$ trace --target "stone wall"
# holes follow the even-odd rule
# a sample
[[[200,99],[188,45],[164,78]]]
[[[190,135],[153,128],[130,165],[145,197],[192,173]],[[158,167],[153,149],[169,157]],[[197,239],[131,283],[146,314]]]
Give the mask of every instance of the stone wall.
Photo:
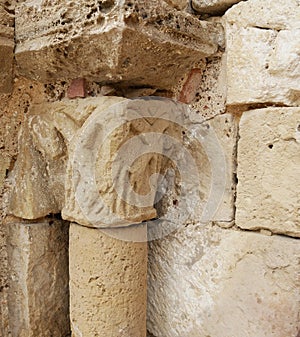
[[[8,1],[0,0],[0,335],[4,337],[96,337],[170,337],[300,337],[300,245],[300,86],[300,0],[190,0],[160,0]],[[126,162],[135,159],[129,169]]]

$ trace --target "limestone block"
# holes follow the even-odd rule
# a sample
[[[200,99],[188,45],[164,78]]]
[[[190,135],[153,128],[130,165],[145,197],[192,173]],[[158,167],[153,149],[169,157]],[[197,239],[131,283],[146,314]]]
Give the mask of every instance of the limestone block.
[[[287,1],[283,0],[279,0],[275,2],[271,0],[248,0],[246,1],[242,1],[238,4],[230,9],[226,14],[226,20],[231,24],[235,24],[242,27],[255,27],[265,29],[270,29],[279,31],[282,30],[300,29],[300,24],[299,17],[300,13],[299,2],[298,0],[291,0]]]
[[[300,184],[300,108],[269,108],[245,112],[241,118],[240,127],[240,139],[238,145],[238,172],[236,225],[245,229],[267,229],[273,232],[300,237],[300,224],[299,220],[300,200],[299,192]]]
[[[13,56],[14,48],[14,15],[12,14],[11,5],[12,5],[10,1],[5,2],[7,3],[0,3],[0,93],[7,93],[11,92],[12,88],[12,80],[13,62],[14,54]]]
[[[69,332],[68,263],[68,224],[62,221],[49,219],[41,222],[28,224],[24,223],[12,223],[8,224],[9,228],[8,243],[8,251],[9,265],[11,269],[10,273],[9,306],[9,320],[12,337],[34,337],[39,336],[52,337],[58,337],[67,336]]]
[[[28,77],[45,82],[60,79],[86,78],[88,80],[104,83],[119,83],[128,86],[152,86],[160,88],[169,88],[189,70],[192,64],[204,57],[214,54],[218,48],[219,41],[223,41],[222,25],[201,21],[189,14],[178,10],[164,1],[128,0],[117,1],[113,0],[104,0],[98,1],[88,0],[81,2],[57,1],[38,3],[27,0],[19,3],[16,8],[16,58],[20,72]],[[170,0],[173,5],[182,7],[182,1]]]
[[[156,337],[208,336],[219,337],[271,337],[296,336],[299,331],[299,267],[300,247],[298,241],[294,239],[276,236],[266,236],[261,234],[221,229],[215,226],[190,225],[180,229],[178,232],[163,239],[151,242],[149,247],[148,290],[148,331]]]
[[[227,49],[227,78],[228,84],[227,105],[248,105],[258,103],[272,103],[291,106],[296,106],[300,104],[300,87],[299,82],[300,70],[299,66],[300,56],[299,50],[300,40],[300,8],[297,0],[286,1],[282,0],[276,2],[269,0],[264,1],[258,0],[251,0],[246,2],[242,2],[235,6],[226,13],[225,18]]]
[[[200,13],[205,13],[215,15],[221,14],[234,4],[235,4],[242,0],[192,0],[192,6],[194,10]]]
[[[234,175],[236,171],[236,159],[237,131],[237,122],[235,118],[230,114],[222,114],[224,115],[217,116],[207,122],[207,125],[214,130],[220,143],[220,145],[225,157],[225,165],[226,175],[225,186],[222,197],[220,205],[211,219],[213,221],[221,222],[230,223],[234,220],[235,200],[235,180]]]
[[[76,337],[91,336],[104,336],[125,337],[129,336],[140,337],[146,337],[146,306],[147,296],[146,292],[147,274],[147,243],[124,241],[114,238],[102,230],[80,226],[76,224],[71,224],[70,231],[70,309],[72,336]],[[144,237],[147,230],[145,226],[139,226],[135,229],[122,229],[126,232],[138,231],[142,237],[141,241],[145,241]]]

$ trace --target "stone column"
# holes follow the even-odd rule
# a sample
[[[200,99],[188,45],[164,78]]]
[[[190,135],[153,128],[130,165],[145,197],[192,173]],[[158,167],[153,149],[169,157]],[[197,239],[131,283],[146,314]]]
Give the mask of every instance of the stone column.
[[[73,223],[70,230],[70,309],[72,336],[77,337],[146,337],[146,308],[147,294],[146,290],[147,278],[147,258],[146,225],[123,228],[118,233],[124,232],[124,236],[132,236],[132,240],[140,240],[145,242],[135,242],[125,241],[113,237],[113,230],[108,233],[104,230],[86,227]]]

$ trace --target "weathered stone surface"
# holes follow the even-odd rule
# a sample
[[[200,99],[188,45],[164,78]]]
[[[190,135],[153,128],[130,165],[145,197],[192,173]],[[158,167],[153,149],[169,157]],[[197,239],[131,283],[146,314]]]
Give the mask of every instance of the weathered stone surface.
[[[212,221],[233,221],[233,179],[236,132],[235,120],[229,115],[222,115],[206,123],[195,113],[188,111],[187,107],[171,100],[159,98],[128,100],[117,97],[99,97],[71,101],[65,100],[55,103],[36,105],[28,112],[20,139],[19,156],[13,172],[13,189],[10,200],[10,213],[22,218],[33,219],[39,218],[48,214],[62,212],[64,219],[76,222],[86,226],[97,227],[123,226],[155,218],[157,214],[154,205],[160,200],[158,194],[168,194],[164,209],[169,203],[173,208],[175,217],[182,216],[193,221],[202,219],[203,213]],[[177,187],[160,175],[166,176],[170,170],[177,173],[169,175],[171,180],[177,179]],[[188,199],[193,196],[193,205]],[[206,206],[211,209],[206,215]],[[165,193],[170,187],[171,193]],[[218,211],[219,201],[222,207]],[[162,188],[157,193],[158,185]],[[179,199],[180,208],[176,207]]]
[[[157,216],[154,206],[158,180],[153,174],[160,173],[161,157],[163,148],[161,141],[152,140],[154,144],[149,143],[146,139],[155,133],[160,137],[170,129],[172,130],[172,126],[168,120],[159,119],[157,115],[151,115],[151,109],[156,112],[159,106],[162,115],[176,106],[174,102],[155,100],[151,101],[147,100],[134,101],[110,97],[99,100],[104,103],[91,109],[91,103],[96,101],[86,102],[86,110],[92,113],[72,140],[72,145],[69,151],[69,162],[67,170],[66,193],[65,205],[62,213],[64,218],[87,226],[99,227],[123,226],[151,219]]]
[[[12,180],[13,188],[10,196],[9,209],[9,213],[21,218],[30,219],[37,219],[52,213],[59,213],[63,207],[64,201],[64,183],[67,159],[64,141],[57,129],[53,125],[51,116],[30,114],[26,119],[19,137],[19,155],[13,173]]]
[[[283,0],[279,0],[275,2],[271,0],[248,0],[246,1],[242,1],[237,5],[231,8],[226,14],[226,20],[231,24],[236,24],[243,27],[253,27],[277,30],[277,31],[285,30],[300,29],[300,24],[299,17],[300,13],[299,2],[298,0],[291,0],[287,1]]]
[[[21,223],[9,223],[8,248],[8,253],[10,270],[9,297],[9,319],[11,334],[12,337],[34,337],[39,336],[52,337],[60,337],[67,336],[69,332],[68,266],[68,223],[61,221],[48,219],[42,222],[30,224]]]
[[[189,0],[163,0],[172,6],[179,10],[183,10],[184,9],[188,6]]]
[[[299,64],[300,58],[299,54],[300,36],[300,8],[297,0],[286,1],[282,0],[275,2],[268,0],[264,1],[258,0],[251,0],[237,4],[225,14],[226,29],[227,73],[228,84],[227,105],[247,105],[257,103],[273,103],[291,106],[296,106],[300,104],[300,87],[299,83],[300,69]]]
[[[192,6],[194,10],[200,13],[204,13],[216,15],[221,14],[234,4],[235,4],[242,0],[192,0]]]
[[[12,5],[10,0],[6,2],[0,3],[0,93],[7,93],[11,92],[12,88],[12,80],[13,62],[14,54],[13,56],[14,46],[14,27],[13,29],[14,21],[14,16],[12,13]]]
[[[214,57],[208,58],[204,61],[199,62],[197,65],[202,71],[202,78],[196,88],[195,86],[196,91],[190,103],[191,111],[197,113],[204,121],[212,118],[215,116],[225,113],[226,107],[226,61],[223,53],[219,53]],[[183,89],[183,85],[180,85],[175,88],[175,96],[179,101]]]
[[[216,135],[224,154],[225,158],[225,165],[226,175],[225,173],[226,180],[225,189],[224,189],[221,203],[219,207],[211,220],[219,222],[230,223],[234,220],[235,198],[235,180],[234,175],[236,171],[236,158],[237,132],[237,122],[235,118],[230,114],[222,114],[224,115],[217,116],[206,123],[215,131]]]
[[[179,97],[179,101],[185,103],[190,103],[195,99],[197,91],[197,88],[198,90],[202,79],[203,71],[200,69],[194,68],[190,73],[184,84],[181,92]]]
[[[299,192],[300,186],[300,108],[269,108],[244,112],[240,124],[240,139],[238,145],[238,175],[236,224],[240,227],[246,229],[267,229],[273,232],[300,237],[300,224],[299,220],[300,200]]]
[[[4,181],[7,172],[5,172],[9,169],[10,165],[10,161],[9,158],[5,157],[0,153],[0,190],[2,190],[2,188]]]
[[[76,224],[71,224],[70,233],[70,308],[72,336],[76,337],[91,336],[100,337],[104,336],[125,337],[129,336],[140,337],[146,337],[146,308],[147,294],[146,290],[147,276],[147,243],[123,241],[108,235],[102,230],[80,226]],[[126,232],[138,231],[144,242],[147,229],[144,225],[134,229],[121,229]]]
[[[296,336],[299,331],[299,301],[300,297],[299,270],[300,247],[298,241],[294,239],[221,229],[217,227],[198,225],[185,226],[175,234],[158,241],[151,242],[149,246],[148,301],[148,331],[157,337],[207,336],[220,337],[271,337]]]
[[[56,1],[49,3],[35,3],[31,1],[23,1],[16,6],[16,59],[21,73],[31,78],[48,81],[81,77],[99,82],[106,83],[118,82],[127,86],[147,85],[162,88],[171,88],[195,62],[202,58],[213,54],[217,51],[219,42],[223,40],[221,25],[201,21],[187,13],[177,10],[163,1],[127,0],[123,1],[105,0],[97,2],[88,0],[83,3],[79,2]],[[181,6],[181,1],[172,1],[172,3]]]

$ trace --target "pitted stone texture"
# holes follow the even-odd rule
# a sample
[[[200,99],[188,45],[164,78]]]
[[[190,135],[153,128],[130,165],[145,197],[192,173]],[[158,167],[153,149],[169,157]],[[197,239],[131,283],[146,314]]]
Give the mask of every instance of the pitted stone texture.
[[[244,229],[267,229],[273,232],[300,237],[300,225],[299,221],[300,199],[299,191],[300,187],[300,108],[269,108],[245,112],[241,118],[240,127],[240,139],[238,145],[238,172],[236,225]]]
[[[9,288],[9,319],[11,334],[12,337],[34,337],[39,336],[52,337],[58,337],[67,336],[69,332],[68,266],[68,223],[57,220],[46,220],[42,222],[30,224],[22,223],[9,223],[8,248],[9,265],[11,269]]]
[[[94,81],[104,83],[119,83],[128,86],[152,86],[164,89],[172,87],[198,59],[214,54],[217,50],[219,42],[224,40],[221,25],[201,21],[189,14],[175,9],[164,1],[128,0],[117,1],[111,0],[77,2],[57,1],[38,3],[27,0],[18,4],[16,10],[16,58],[20,72],[28,77],[47,82],[57,79],[69,79],[81,77]],[[172,0],[172,4],[178,4],[181,8],[181,2]]]
[[[14,54],[13,56],[14,46],[14,23],[13,6],[12,1],[1,1],[0,4],[0,93],[10,93],[12,89],[12,82],[13,62]]]
[[[176,233],[161,240],[150,242],[149,247],[148,293],[148,331],[157,337],[207,336],[220,337],[270,337],[297,336],[299,329],[299,301],[300,297],[299,270],[300,246],[296,239],[229,230],[224,230],[214,226],[190,225],[181,229]]]
[[[183,10],[184,9],[188,6],[189,2],[189,0],[163,0],[166,2],[170,5],[174,7],[179,10]]]
[[[200,13],[204,13],[216,15],[224,13],[228,8],[242,0],[192,0],[192,6],[195,11]]]
[[[300,57],[299,49],[300,41],[300,6],[297,0],[286,1],[282,0],[275,2],[271,0],[251,0],[237,4],[225,14],[226,27],[227,75],[228,84],[227,105],[248,105],[262,103],[272,103],[290,106],[296,106],[300,104],[300,87],[299,83],[300,69],[299,65]]]
[[[104,336],[123,337],[131,336],[146,337],[147,265],[147,242],[139,243],[119,240],[108,235],[102,230],[80,226],[76,224],[71,224],[70,233],[70,308],[72,336],[76,337],[91,336],[100,337]],[[137,228],[123,228],[127,236],[129,231],[138,231],[143,238],[146,234],[147,229],[144,225]]]

